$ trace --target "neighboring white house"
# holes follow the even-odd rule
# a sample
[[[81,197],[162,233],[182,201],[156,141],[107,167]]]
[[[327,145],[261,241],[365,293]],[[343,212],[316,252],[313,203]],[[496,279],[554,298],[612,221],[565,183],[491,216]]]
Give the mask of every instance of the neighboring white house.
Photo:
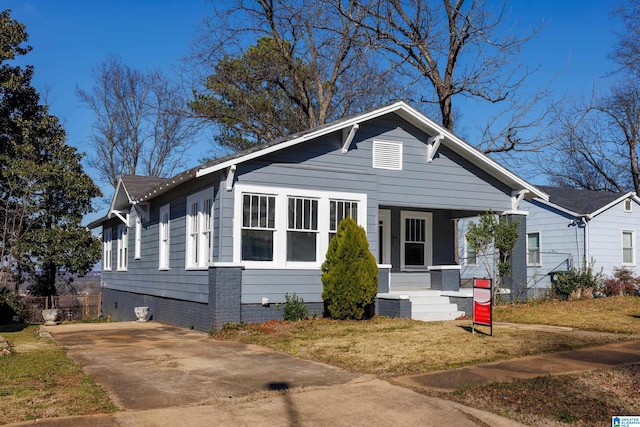
[[[527,283],[523,284],[528,290],[527,295],[531,297],[540,295],[550,288],[552,273],[560,271],[566,271],[572,267],[581,267],[585,261],[593,264],[595,273],[601,271],[607,276],[612,276],[614,267],[626,267],[636,269],[640,254],[637,242],[637,232],[640,232],[640,199],[633,193],[617,193],[544,186],[536,187],[550,196],[548,201],[534,197],[530,200],[523,200],[519,209],[526,212],[526,249]],[[459,242],[459,254],[462,278],[487,276],[480,260],[473,251],[468,248],[465,237],[467,226],[474,219],[464,219],[458,224]]]

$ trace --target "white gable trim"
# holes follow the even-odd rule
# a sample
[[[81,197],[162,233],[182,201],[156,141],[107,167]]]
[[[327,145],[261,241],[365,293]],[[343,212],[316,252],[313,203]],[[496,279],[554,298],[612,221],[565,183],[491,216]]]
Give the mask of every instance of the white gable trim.
[[[632,192],[628,192],[621,196],[615,200],[588,215],[591,218],[596,216],[601,213],[618,204],[629,198],[631,198],[640,203],[640,200],[636,194]]]
[[[412,124],[432,134],[443,135],[442,141],[450,148],[488,173],[513,188],[529,190],[532,195],[543,200],[549,200],[548,195],[500,165],[450,132],[404,102],[400,101],[381,108],[358,115],[350,119],[338,121],[334,124],[330,124],[296,138],[286,141],[252,152],[240,157],[231,159],[211,166],[202,168],[196,171],[196,178],[222,170],[228,167],[276,152],[315,138],[350,127],[387,114],[395,113]]]

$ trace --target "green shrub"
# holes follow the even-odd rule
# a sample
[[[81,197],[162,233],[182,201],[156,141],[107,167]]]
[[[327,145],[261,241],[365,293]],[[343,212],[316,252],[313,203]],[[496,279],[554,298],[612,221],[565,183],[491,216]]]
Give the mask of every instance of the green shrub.
[[[8,288],[0,288],[0,324],[6,324],[12,321],[14,316],[20,317],[22,313],[22,305],[18,293]]]
[[[287,293],[285,295],[285,302],[282,309],[283,311],[283,316],[284,320],[289,321],[293,321],[304,320],[308,318],[308,311],[306,306],[302,298],[298,297],[295,293],[291,296]]]
[[[600,292],[604,284],[604,278],[602,272],[594,273],[593,270],[594,261],[588,264],[585,262],[581,268],[572,267],[569,271],[557,273],[557,280],[552,286],[551,290],[553,297],[562,300],[568,300],[574,292],[580,289],[592,289],[593,292]]]
[[[366,316],[378,290],[378,271],[376,261],[370,251],[365,231],[352,219],[347,217],[339,223],[337,233],[330,241],[325,261],[322,266],[323,297],[328,316],[335,319],[353,319],[360,320]]]

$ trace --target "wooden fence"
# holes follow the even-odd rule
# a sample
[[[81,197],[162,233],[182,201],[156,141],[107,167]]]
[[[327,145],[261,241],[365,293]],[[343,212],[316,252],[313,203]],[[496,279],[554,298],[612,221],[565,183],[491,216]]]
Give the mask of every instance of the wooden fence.
[[[64,321],[78,321],[98,317],[101,311],[101,294],[96,295],[65,295],[53,297],[53,306],[59,310],[60,314],[59,320]],[[20,297],[23,309],[22,313],[23,321],[30,323],[43,323],[42,310],[50,308],[48,297],[24,296]]]

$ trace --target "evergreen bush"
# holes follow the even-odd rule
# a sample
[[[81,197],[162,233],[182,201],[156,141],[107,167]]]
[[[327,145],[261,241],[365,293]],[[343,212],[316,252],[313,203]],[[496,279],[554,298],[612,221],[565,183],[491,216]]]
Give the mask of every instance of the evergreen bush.
[[[296,294],[290,295],[287,292],[285,295],[285,302],[283,306],[283,319],[287,321],[293,321],[304,320],[308,318],[308,310],[305,304],[303,299],[297,296]]]
[[[323,299],[328,316],[335,319],[362,319],[366,316],[378,290],[378,272],[376,260],[370,251],[365,231],[352,219],[348,217],[340,222],[337,233],[330,241],[325,261],[322,266]]]

